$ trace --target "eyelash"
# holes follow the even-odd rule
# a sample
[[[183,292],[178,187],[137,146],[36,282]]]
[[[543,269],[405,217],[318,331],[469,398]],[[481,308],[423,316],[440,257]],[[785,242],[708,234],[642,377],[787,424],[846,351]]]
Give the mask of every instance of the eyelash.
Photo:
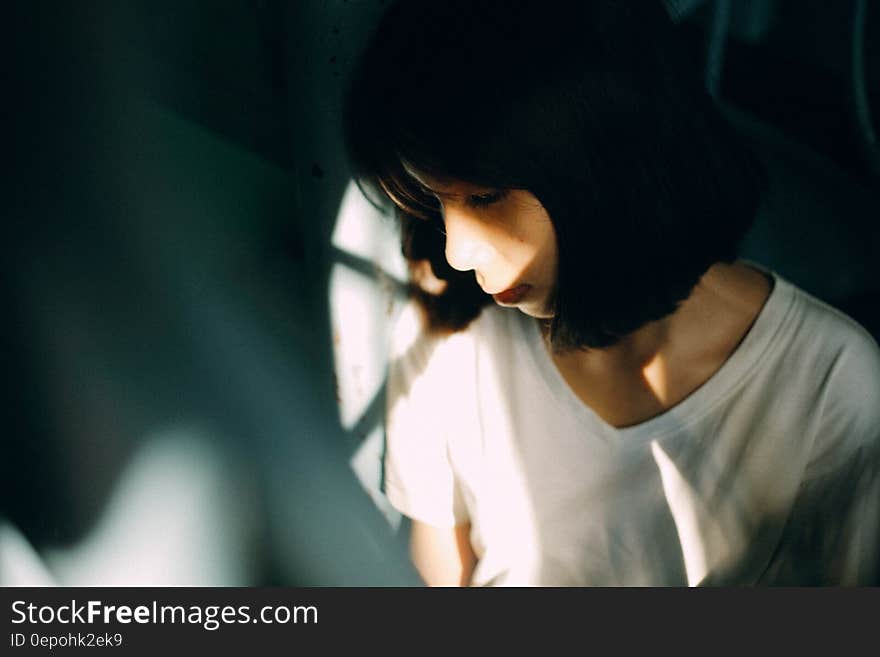
[[[488,207],[501,200],[507,195],[507,190],[501,189],[479,194],[473,194],[467,197],[467,202],[471,207],[480,208]],[[446,235],[445,227],[441,226],[434,226],[441,234]]]
[[[495,190],[495,191],[479,194],[473,194],[468,197],[468,204],[474,207],[487,207],[501,200],[506,194],[505,190]]]

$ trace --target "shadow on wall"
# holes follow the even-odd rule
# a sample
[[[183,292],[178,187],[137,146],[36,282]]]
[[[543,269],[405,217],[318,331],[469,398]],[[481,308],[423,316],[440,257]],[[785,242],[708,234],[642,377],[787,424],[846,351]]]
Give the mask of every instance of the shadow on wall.
[[[350,469],[350,452],[335,402],[327,291],[329,236],[345,183],[344,173],[311,176],[313,156],[295,142],[310,110],[287,85],[294,76],[274,52],[266,12],[277,12],[286,44],[301,29],[294,12],[323,12],[323,5],[285,9],[286,3],[223,3],[101,3],[46,11],[37,4],[21,10],[31,27],[14,43],[26,68],[16,80],[25,109],[15,118],[22,160],[9,240],[4,243],[3,297],[11,318],[1,334],[11,371],[9,435],[2,458],[4,554],[38,555],[46,576],[57,582],[203,584],[418,584],[403,548]],[[280,119],[290,113],[297,131]],[[7,566],[3,580],[17,579]]]

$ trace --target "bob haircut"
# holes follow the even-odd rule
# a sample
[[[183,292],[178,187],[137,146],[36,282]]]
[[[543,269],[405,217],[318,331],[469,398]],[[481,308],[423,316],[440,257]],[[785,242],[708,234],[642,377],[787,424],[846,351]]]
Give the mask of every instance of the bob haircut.
[[[429,294],[415,285],[409,286],[427,314],[429,330],[460,330],[492,300],[478,288],[473,273],[454,271],[445,261],[443,223],[438,201],[405,170],[420,171],[435,179],[466,182],[486,188],[529,190],[546,208],[556,232],[559,259],[549,336],[553,350],[606,347],[647,323],[672,314],[714,262],[732,262],[760,204],[764,175],[758,163],[721,117],[704,88],[695,58],[689,55],[660,1],[464,0],[405,0],[394,3],[386,12],[354,71],[344,108],[345,138],[356,181],[391,198],[400,220],[403,253],[412,266],[427,259],[436,277],[447,282],[442,294]]]

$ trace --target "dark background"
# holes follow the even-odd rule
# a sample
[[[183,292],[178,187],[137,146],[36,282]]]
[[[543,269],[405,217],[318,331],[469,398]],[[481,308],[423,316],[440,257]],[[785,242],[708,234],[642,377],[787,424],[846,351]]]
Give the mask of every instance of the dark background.
[[[5,168],[7,206],[2,244],[0,351],[5,372],[0,477],[0,581],[11,582],[216,584],[410,584],[418,581],[406,561],[404,528],[379,510],[350,468],[368,425],[381,423],[381,390],[353,428],[339,424],[328,288],[333,263],[370,275],[375,264],[332,247],[330,237],[349,180],[338,129],[340,97],[354,56],[386,3],[379,0],[176,0],[21,2],[5,7]],[[706,62],[706,86],[768,166],[772,189],[742,254],[766,265],[880,333],[880,157],[871,110],[880,104],[880,7],[871,2],[803,0],[681,1],[667,3],[696,55]],[[22,540],[41,567],[28,572]]]

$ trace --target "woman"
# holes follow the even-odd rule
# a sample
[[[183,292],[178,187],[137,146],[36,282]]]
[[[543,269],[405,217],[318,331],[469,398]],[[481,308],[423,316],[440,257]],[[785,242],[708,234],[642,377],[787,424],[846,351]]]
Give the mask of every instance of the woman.
[[[428,585],[535,585],[861,584],[877,582],[880,545],[880,350],[858,324],[758,265],[735,260],[739,242],[751,224],[762,195],[761,169],[716,113],[659,2],[408,1],[396,3],[387,11],[357,67],[346,105],[346,136],[358,180],[386,195],[397,207],[422,323],[418,337],[403,321],[396,333],[389,376],[385,489],[391,503],[412,520],[411,551],[416,565]]]

